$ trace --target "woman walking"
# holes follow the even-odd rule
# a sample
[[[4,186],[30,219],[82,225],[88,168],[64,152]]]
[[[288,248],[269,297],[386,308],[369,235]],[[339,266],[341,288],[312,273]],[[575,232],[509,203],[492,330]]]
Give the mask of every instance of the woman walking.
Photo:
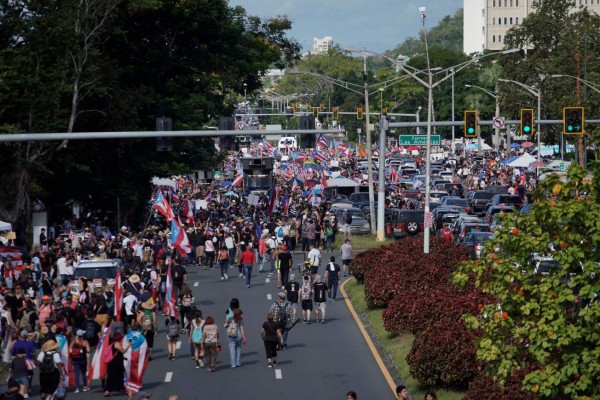
[[[80,329],[76,333],[76,338],[71,343],[69,347],[69,352],[74,372],[75,384],[75,393],[79,393],[80,389],[80,377],[83,385],[83,392],[90,391],[90,387],[86,385],[88,381],[87,376],[87,357],[90,352],[90,346],[87,340],[84,339],[85,331]]]
[[[125,373],[124,362],[124,353],[127,351],[128,347],[124,347],[121,343],[123,336],[120,332],[114,330],[112,337],[110,340],[111,355],[112,357],[107,364],[107,372],[104,390],[104,396],[109,398],[112,392],[117,392],[124,391],[124,377]]]
[[[229,263],[229,253],[226,246],[222,245],[220,249],[218,257],[219,261],[219,264],[221,272],[221,280],[228,280],[227,270]]]
[[[204,355],[204,351],[202,343],[203,333],[203,329],[205,322],[202,317],[202,312],[199,310],[195,310],[191,324],[190,331],[189,340],[193,347],[194,351],[194,355],[193,355],[196,368],[203,368],[204,364],[202,358]]]
[[[245,332],[242,316],[242,312],[239,308],[233,309],[233,316],[226,321],[225,326],[228,338],[228,342],[230,353],[230,360],[231,368],[241,367],[241,363],[240,359],[241,355],[242,345],[246,343]]]
[[[267,315],[267,321],[263,323],[261,330],[261,336],[264,342],[266,352],[266,356],[269,369],[277,365],[276,357],[277,357],[277,345],[283,345],[284,341],[281,330],[278,325],[274,320],[274,315],[270,311]]]
[[[217,346],[221,347],[218,341],[218,328],[215,322],[213,317],[209,316],[206,319],[203,329],[202,342],[203,347],[207,357],[208,369],[209,372],[214,372],[216,363],[217,353]]]
[[[62,367],[60,354],[56,351],[59,346],[57,342],[53,340],[49,340],[42,345],[42,350],[38,355],[37,359],[40,371],[40,385],[41,399],[43,400],[48,396],[52,396],[59,384],[63,382]]]
[[[184,283],[182,286],[179,297],[180,305],[180,309],[181,329],[182,327],[181,333],[185,333],[191,318],[190,314],[192,306],[194,299],[192,292],[188,285]]]

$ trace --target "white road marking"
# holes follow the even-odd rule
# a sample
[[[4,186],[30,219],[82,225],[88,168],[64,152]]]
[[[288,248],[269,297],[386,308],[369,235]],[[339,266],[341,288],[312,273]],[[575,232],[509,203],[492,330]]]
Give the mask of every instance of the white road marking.
[[[272,296],[269,292],[269,294],[267,294],[267,300],[272,300]]]
[[[165,383],[171,382],[173,376],[173,372],[167,372],[165,378],[164,382],[167,382]]]
[[[199,284],[199,282],[195,282],[194,285],[194,287],[197,287]]]
[[[176,345],[176,349],[180,349],[181,347],[182,342],[181,341],[177,341]]]
[[[278,379],[282,379],[282,373],[281,369],[275,369],[275,378]]]
[[[270,282],[270,278],[266,278],[265,282],[268,283]]]

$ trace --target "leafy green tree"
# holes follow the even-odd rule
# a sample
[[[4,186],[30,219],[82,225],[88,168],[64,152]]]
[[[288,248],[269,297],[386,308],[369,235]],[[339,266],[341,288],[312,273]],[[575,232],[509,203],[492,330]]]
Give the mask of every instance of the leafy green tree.
[[[502,386],[511,375],[520,371],[528,371],[523,381],[523,390],[536,393],[539,399],[588,399],[600,396],[598,359],[600,355],[600,334],[598,330],[600,307],[597,297],[600,292],[600,204],[598,179],[588,177],[587,172],[572,164],[565,183],[554,175],[542,181],[534,197],[535,201],[529,215],[508,215],[492,240],[487,243],[481,259],[461,265],[454,276],[455,282],[463,286],[470,279],[496,300],[482,306],[479,314],[464,317],[467,325],[482,333],[478,343],[477,356],[484,363],[487,373]],[[550,257],[560,265],[533,273],[537,257]]]

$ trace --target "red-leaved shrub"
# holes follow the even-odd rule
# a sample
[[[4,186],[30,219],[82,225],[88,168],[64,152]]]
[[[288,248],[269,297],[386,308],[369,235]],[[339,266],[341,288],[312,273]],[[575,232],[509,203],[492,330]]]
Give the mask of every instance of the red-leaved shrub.
[[[461,322],[448,320],[431,325],[425,330],[418,334],[414,340],[412,349],[407,357],[407,361],[411,375],[424,387],[443,387],[460,390],[465,389],[478,373],[478,365],[474,341],[475,336],[473,331],[467,330]]]
[[[382,317],[385,329],[389,332],[396,333],[406,331],[416,334],[422,331],[432,324],[449,321],[462,321],[462,314],[469,313],[476,314],[480,304],[488,302],[487,297],[479,291],[470,291],[462,290],[448,282],[427,290],[418,290],[404,291],[397,293],[384,312]]]
[[[388,257],[389,246],[381,246],[383,247],[369,249],[360,253],[353,259],[349,269],[350,272],[359,283],[364,283],[364,276],[366,272],[376,265],[382,265],[383,261]]]
[[[536,394],[530,391],[526,392],[521,390],[523,381],[525,377],[529,372],[524,370],[520,370],[512,374],[507,381],[504,387],[499,386],[491,377],[483,375],[479,375],[471,384],[463,399],[466,400],[496,400],[500,399],[521,400],[533,400]]]

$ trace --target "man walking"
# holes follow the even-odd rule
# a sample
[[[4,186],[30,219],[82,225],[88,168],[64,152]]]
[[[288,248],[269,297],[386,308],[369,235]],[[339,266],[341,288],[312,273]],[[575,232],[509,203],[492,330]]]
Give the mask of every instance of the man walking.
[[[292,307],[293,311],[293,319],[295,322],[296,318],[297,306],[299,298],[299,292],[300,284],[295,281],[295,274],[290,274],[290,280],[284,285],[284,289],[287,296],[287,299],[290,303]]]
[[[251,249],[251,246],[246,246],[245,252],[241,253],[240,262],[243,266],[244,270],[245,282],[248,289],[251,284],[251,280],[252,270],[256,261],[254,253]]]
[[[316,248],[314,244],[310,244],[310,250],[308,254],[308,259],[310,263],[311,267],[311,282],[314,282],[314,278],[318,271],[321,261],[321,254],[318,248]]]
[[[352,259],[352,251],[353,251],[352,247],[350,243],[351,239],[347,238],[342,245],[341,248],[342,265],[343,271],[343,276],[347,276],[349,272],[349,267],[351,263]]]
[[[292,307],[289,302],[286,302],[286,294],[283,292],[279,292],[277,301],[273,303],[269,311],[269,312],[274,314],[274,321],[278,323],[278,326],[282,333],[283,338],[283,342],[282,346],[284,349],[287,345],[288,332],[294,324]]]
[[[337,290],[339,282],[341,275],[341,269],[339,265],[335,261],[335,257],[331,255],[330,261],[327,265],[325,272],[325,279],[328,289],[331,303],[336,301]]]
[[[284,243],[282,250],[278,255],[278,259],[280,263],[281,285],[283,287],[285,287],[288,280],[289,273],[292,266],[292,256],[288,248]]]
[[[319,316],[320,314],[321,323],[325,324],[326,306],[327,286],[322,280],[320,275],[315,275],[315,282],[313,286],[314,299],[315,303],[315,314],[316,322],[319,323]]]

